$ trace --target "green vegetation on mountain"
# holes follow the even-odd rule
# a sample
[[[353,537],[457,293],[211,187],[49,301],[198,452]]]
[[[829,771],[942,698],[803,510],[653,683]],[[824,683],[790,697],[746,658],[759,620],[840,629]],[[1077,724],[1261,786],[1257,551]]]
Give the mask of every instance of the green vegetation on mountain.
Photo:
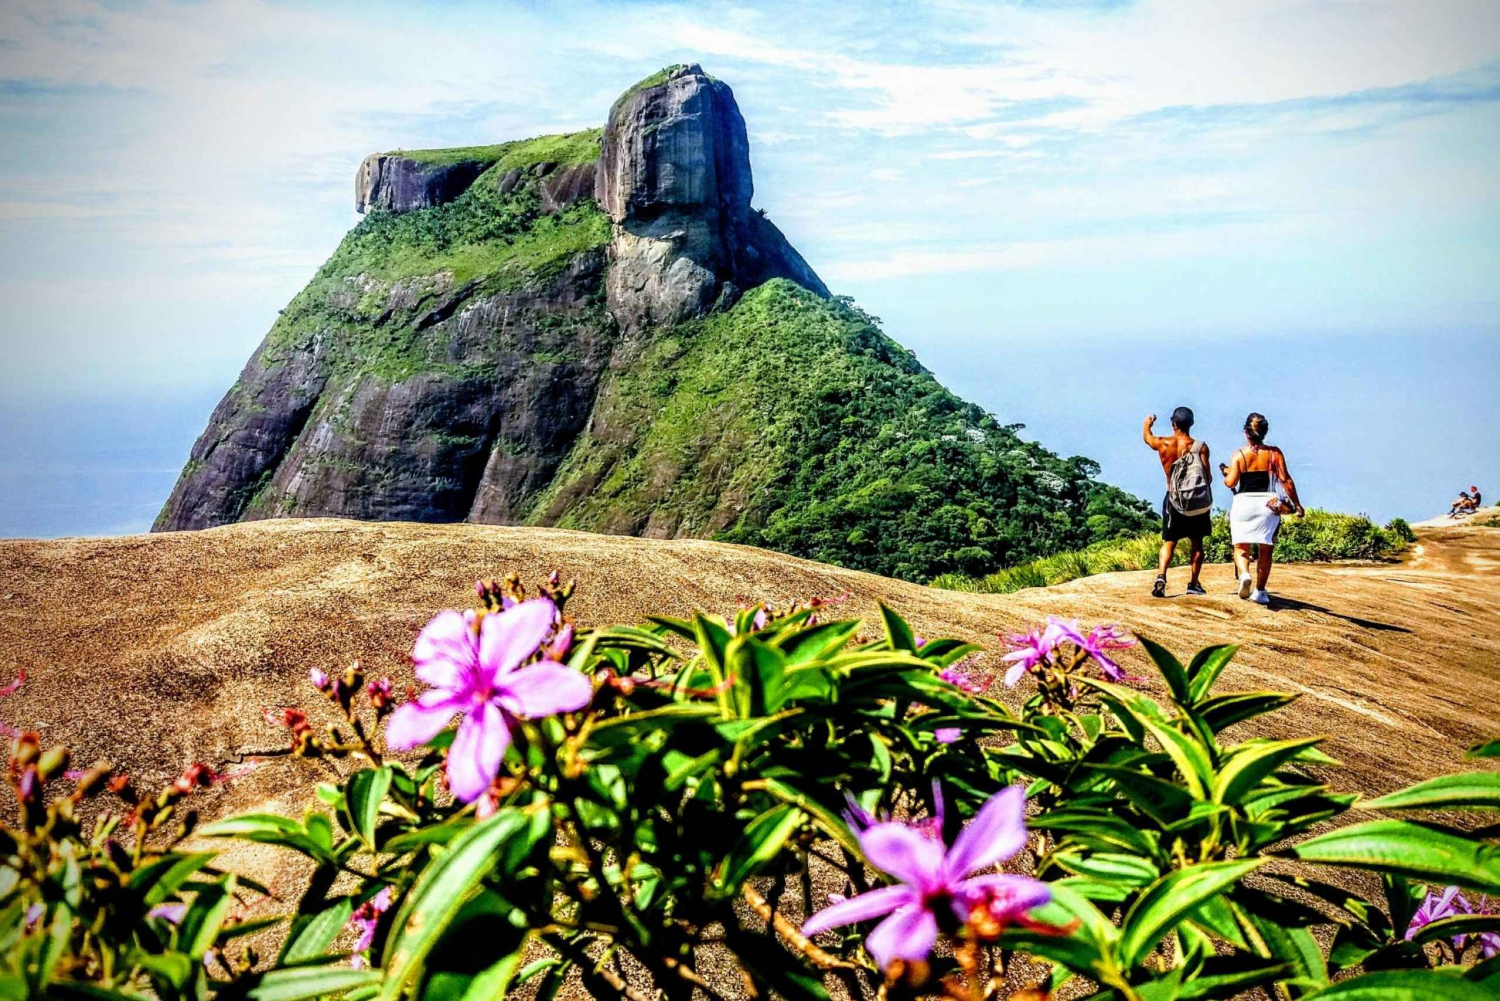
[[[975,575],[1145,530],[1156,518],[1144,503],[1096,480],[1099,468],[1087,458],[1061,458],[951,393],[851,301],[836,299],[775,226],[753,210],[745,125],[729,88],[693,65],[670,67],[630,88],[613,106],[607,128],[486,146],[396,152],[367,159],[356,176],[356,206],[367,213],[279,317],[200,437],[157,526],[163,529],[201,528],[250,518],[292,516],[535,524],[658,537],[714,537],[919,582],[947,573]]]
[[[729,311],[658,333],[602,388],[593,435],[579,441],[530,518],[567,527],[667,534],[708,535],[907,579],[922,580],[955,570],[979,573],[1051,552],[1142,530],[1153,518],[1145,504],[1093,479],[1098,467],[1086,458],[1061,459],[948,391],[907,351],[880,332],[873,319],[846,300],[827,301],[783,279],[753,289]]]
[[[945,574],[932,581],[934,587],[980,593],[1008,593],[1029,588],[1049,586],[1096,574],[1156,568],[1161,541],[1156,533],[1143,533],[1094,544],[1079,550],[1061,551],[986,575]],[[1345,560],[1385,560],[1395,558],[1415,537],[1407,523],[1398,517],[1383,529],[1364,516],[1355,516],[1312,509],[1305,518],[1284,518],[1274,554],[1279,563],[1306,563]],[[1221,512],[1214,517],[1212,534],[1205,542],[1205,557],[1209,563],[1231,563],[1231,544],[1227,513]],[[1172,565],[1186,565],[1186,546],[1179,546]]]
[[[310,282],[283,311],[269,333],[264,360],[270,363],[307,347],[318,337],[341,368],[362,370],[394,382],[427,371],[452,371],[444,341],[414,322],[471,281],[470,299],[544,282],[586,251],[602,249],[609,240],[609,221],[591,199],[579,200],[557,215],[543,215],[536,184],[523,184],[502,193],[497,180],[512,169],[524,170],[544,162],[564,164],[588,161],[598,154],[598,130],[483,147],[497,151],[494,164],[454,201],[411,213],[371,212],[352,229]]]

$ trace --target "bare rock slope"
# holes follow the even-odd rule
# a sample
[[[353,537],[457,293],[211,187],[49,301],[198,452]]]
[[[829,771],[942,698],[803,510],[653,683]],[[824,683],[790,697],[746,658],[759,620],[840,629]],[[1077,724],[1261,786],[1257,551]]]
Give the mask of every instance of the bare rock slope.
[[[1329,733],[1328,750],[1347,765],[1335,778],[1340,787],[1374,794],[1459,767],[1465,746],[1500,734],[1500,713],[1493,696],[1500,673],[1500,529],[1461,525],[1424,530],[1404,563],[1278,567],[1270,610],[1236,599],[1228,567],[1208,568],[1209,597],[1149,599],[1149,573],[1110,574],[1002,597],[946,592],[740,546],[693,540],[648,540],[547,529],[284,520],[169,535],[0,543],[0,682],[25,669],[27,683],[0,704],[0,719],[76,747],[81,760],[112,759],[149,786],[199,759],[218,765],[284,741],[262,715],[268,707],[318,704],[305,676],[309,667],[337,668],[354,659],[404,685],[412,679],[406,656],[417,630],[438,608],[467,606],[475,579],[516,570],[534,580],[555,569],[581,584],[572,610],[584,624],[637,621],[649,613],[683,614],[694,608],[730,612],[744,602],[849,593],[847,612],[871,620],[878,599],[906,613],[924,635],[960,635],[994,647],[996,632],[1013,632],[1049,614],[1122,623],[1183,653],[1230,640],[1243,646],[1223,686],[1299,692],[1304,698],[1260,725],[1266,735]],[[307,763],[282,760],[265,764],[204,807],[214,813],[281,796],[288,806],[302,797],[317,772]],[[981,663],[993,672],[997,653]]]

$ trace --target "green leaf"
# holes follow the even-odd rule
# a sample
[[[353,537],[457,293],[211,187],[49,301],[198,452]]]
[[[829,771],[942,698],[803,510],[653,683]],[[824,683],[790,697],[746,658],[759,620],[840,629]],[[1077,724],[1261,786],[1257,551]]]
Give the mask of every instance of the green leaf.
[[[1205,900],[1220,893],[1268,860],[1263,858],[1201,864],[1175,871],[1163,877],[1146,890],[1127,913],[1123,922],[1120,952],[1124,965],[1128,968],[1139,964],[1184,916]]]
[[[711,678],[713,687],[718,688],[717,701],[722,711],[727,715],[732,714],[732,697],[730,692],[724,688],[728,672],[726,657],[727,648],[732,637],[725,626],[695,611],[693,619],[695,639]]]
[[[1370,870],[1442,885],[1455,885],[1484,893],[1500,893],[1500,849],[1416,824],[1398,820],[1377,820],[1349,826],[1314,838],[1287,849],[1289,854],[1308,862]]]
[[[1142,635],[1139,641],[1164,678],[1174,700],[1184,705],[1191,704],[1190,687],[1190,675],[1173,653]]]
[[[1279,767],[1297,756],[1300,752],[1325,738],[1311,737],[1293,740],[1273,741],[1248,741],[1237,746],[1227,757],[1213,781],[1213,801],[1237,806],[1242,798]]]
[[[504,956],[474,977],[462,997],[462,1001],[492,1001],[504,998],[522,957],[522,951],[516,951]]]
[[[1482,933],[1500,931],[1500,915],[1488,914],[1462,914],[1431,922],[1421,927],[1411,940],[1419,945],[1429,942]]]
[[[1376,972],[1339,981],[1305,997],[1304,1001],[1495,1001],[1496,995],[1491,988],[1447,973],[1421,970],[1401,970]]]
[[[785,803],[792,805],[808,813],[824,832],[857,857],[862,857],[862,851],[858,841],[845,822],[811,797],[778,779],[768,778],[760,781],[766,792]]]
[[[1500,809],[1500,772],[1472,772],[1436,777],[1382,797],[1356,803],[1357,808],[1371,810],[1431,809]]]
[[[200,852],[185,855],[168,854],[132,872],[129,881],[130,889],[142,894],[142,901],[148,909],[168,900],[187,880],[211,863],[217,857],[215,852]]]
[[[483,878],[494,870],[502,849],[508,840],[530,833],[530,819],[520,809],[502,809],[486,820],[475,824],[451,843],[446,852],[429,864],[408,894],[395,918],[385,956],[387,976],[382,986],[381,998],[391,1001],[400,996],[405,986],[419,970],[426,957]]]
[[[775,645],[785,654],[788,667],[810,663],[842,648],[863,624],[858,620],[842,620],[822,624],[793,632],[777,639]]]
[[[1187,673],[1190,679],[1189,694],[1192,703],[1196,706],[1207,698],[1222,672],[1236,654],[1239,648],[1232,644],[1207,647],[1197,653],[1187,668]]]
[[[198,832],[202,837],[229,838],[289,848],[307,855],[319,862],[330,863],[334,861],[330,851],[319,839],[315,839],[303,825],[289,818],[274,814],[252,813],[229,818],[209,825]]]
[[[1491,758],[1500,757],[1500,738],[1482,742],[1469,747],[1465,754],[1465,758]]]
[[[354,832],[371,851],[376,849],[375,828],[379,818],[379,808],[391,784],[393,774],[388,766],[376,769],[364,769],[349,777],[345,792],[346,805],[354,826]]]
[[[1087,877],[1101,882],[1117,884],[1126,887],[1144,887],[1161,877],[1156,865],[1145,858],[1131,854],[1105,852],[1088,854],[1064,851],[1052,855],[1050,860],[1069,873]]]
[[[1275,692],[1238,692],[1209,698],[1198,704],[1197,711],[1208,727],[1217,733],[1238,722],[1268,713],[1285,706],[1299,698],[1298,694]]]
[[[914,633],[907,622],[882,601],[878,605],[886,631],[887,639],[892,650],[916,654],[918,650]]]
[[[1214,772],[1207,752],[1202,745],[1187,735],[1169,726],[1142,716],[1141,723],[1156,739],[1176,766],[1188,789],[1197,798],[1207,798],[1208,784],[1213,780]]]
[[[752,821],[730,853],[720,864],[711,895],[717,899],[724,899],[738,894],[741,886],[756,870],[781,852],[787,840],[807,818],[801,810],[783,803],[768,810]]]
[[[1017,950],[1059,964],[1080,975],[1097,980],[1120,972],[1113,958],[1119,933],[1109,918],[1076,889],[1072,880],[1063,880],[1049,885],[1053,895],[1049,903],[1031,911],[1028,916],[1037,923],[1063,929],[1077,922],[1077,929],[1067,935],[1012,927],[1002,932],[998,943],[1004,948]]]
[[[409,853],[429,845],[440,845],[447,844],[472,827],[474,822],[472,818],[467,816],[462,816],[403,833],[387,840],[381,848],[382,852],[397,855]]]
[[[325,953],[351,918],[354,906],[352,896],[338,899],[328,907],[309,915],[299,915],[293,924],[278,960],[278,965],[289,965],[313,960]]]
[[[300,1001],[337,995],[356,989],[380,985],[382,981],[381,970],[355,970],[340,966],[316,966],[272,970],[261,976],[258,982],[246,992],[247,1001]]]
[[[191,904],[185,911],[178,929],[178,947],[195,961],[200,963],[209,949],[213,947],[234,900],[234,880],[231,876],[198,890]]]

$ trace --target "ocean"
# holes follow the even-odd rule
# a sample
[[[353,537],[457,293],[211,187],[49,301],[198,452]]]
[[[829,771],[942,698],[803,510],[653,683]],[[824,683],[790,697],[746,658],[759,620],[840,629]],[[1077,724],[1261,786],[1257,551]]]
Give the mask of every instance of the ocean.
[[[1159,504],[1163,475],[1139,437],[1142,417],[1157,413],[1159,433],[1170,433],[1166,418],[1179,403],[1193,407],[1199,418],[1195,433],[1209,443],[1217,464],[1243,442],[1238,428],[1249,410],[1264,412],[1271,421],[1270,441],[1284,447],[1305,504],[1387,520],[1398,515],[1414,522],[1443,512],[1459,490],[1477,483],[1487,496],[1500,499],[1500,412],[1495,391],[1500,369],[1500,337],[1484,334],[1390,334],[1201,338],[1145,337],[958,340],[936,332],[927,337],[919,320],[888,317],[887,327],[954,391],[989,408],[1004,422],[1025,423],[1024,434],[1063,454],[1085,454],[1101,463],[1105,479]],[[144,388],[129,392],[13,392],[0,396],[0,538],[117,535],[149,531],[207,417],[236,374],[225,370],[219,383],[191,389]]]

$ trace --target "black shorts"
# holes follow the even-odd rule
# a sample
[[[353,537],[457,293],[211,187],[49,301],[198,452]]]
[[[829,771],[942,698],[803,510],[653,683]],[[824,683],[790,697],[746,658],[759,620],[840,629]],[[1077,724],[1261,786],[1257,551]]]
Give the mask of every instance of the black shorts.
[[[1182,514],[1174,509],[1168,497],[1164,497],[1162,508],[1162,541],[1178,541],[1186,539],[1200,542],[1211,533],[1211,512],[1205,512],[1191,516]]]

